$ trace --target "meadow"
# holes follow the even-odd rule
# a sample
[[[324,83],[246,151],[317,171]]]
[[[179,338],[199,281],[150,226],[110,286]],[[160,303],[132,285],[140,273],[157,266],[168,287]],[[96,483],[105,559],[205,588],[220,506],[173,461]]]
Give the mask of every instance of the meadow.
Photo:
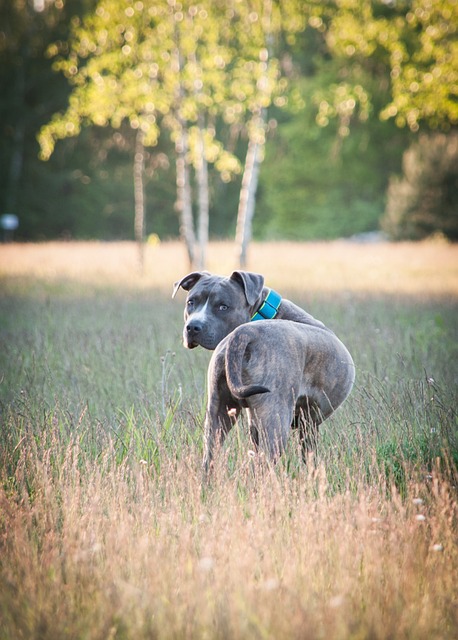
[[[287,243],[251,245],[248,269],[264,273],[267,283],[329,325],[351,350],[358,374],[352,395],[322,427],[316,458],[303,465],[294,433],[280,463],[274,468],[254,457],[244,421],[234,428],[218,458],[209,486],[201,486],[202,426],[205,408],[205,376],[210,353],[199,349],[188,352],[181,344],[184,292],[171,301],[172,283],[189,271],[182,246],[172,241],[146,247],[144,272],[140,271],[135,246],[130,243],[52,243],[0,246],[0,638],[81,639],[266,639],[289,638],[335,640],[457,638],[458,630],[457,379],[458,247],[437,241],[417,244]],[[230,243],[211,243],[208,270],[229,274],[235,267],[235,250]]]

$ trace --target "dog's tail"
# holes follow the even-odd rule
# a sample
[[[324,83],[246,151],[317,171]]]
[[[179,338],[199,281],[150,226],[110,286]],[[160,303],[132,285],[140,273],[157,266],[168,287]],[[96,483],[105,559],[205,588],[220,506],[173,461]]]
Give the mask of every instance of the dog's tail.
[[[233,396],[238,399],[244,399],[254,395],[266,393],[271,391],[264,386],[256,384],[244,384],[242,378],[243,362],[248,362],[251,356],[250,346],[251,338],[247,332],[239,329],[230,335],[225,354],[225,363],[227,384]]]

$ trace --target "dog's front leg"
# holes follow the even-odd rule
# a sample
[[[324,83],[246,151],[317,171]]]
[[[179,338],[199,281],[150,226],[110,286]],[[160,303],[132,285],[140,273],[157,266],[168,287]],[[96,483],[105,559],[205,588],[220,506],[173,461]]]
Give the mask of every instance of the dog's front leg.
[[[213,421],[207,410],[204,426],[204,447],[203,470],[204,476],[207,476],[210,470],[212,463],[214,455],[215,443],[216,436],[215,432],[216,430],[214,426]]]
[[[237,418],[239,411],[238,409],[228,409],[227,406],[221,408],[221,410],[217,410],[210,405],[207,409],[204,427],[204,450],[203,467],[204,475],[207,475],[211,469],[212,464],[215,452],[222,446],[227,435],[231,429]]]

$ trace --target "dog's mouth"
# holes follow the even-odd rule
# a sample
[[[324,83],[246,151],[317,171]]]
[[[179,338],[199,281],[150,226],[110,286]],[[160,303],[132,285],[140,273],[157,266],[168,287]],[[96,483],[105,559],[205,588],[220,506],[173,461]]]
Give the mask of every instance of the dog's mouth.
[[[199,343],[193,341],[189,341],[186,339],[183,340],[183,341],[185,348],[189,349],[193,349],[199,346]]]
[[[203,335],[196,339],[196,336],[187,336],[186,333],[183,337],[183,343],[185,348],[189,349],[193,349],[199,346],[205,349],[210,350],[214,350],[218,343],[215,338],[207,335]]]

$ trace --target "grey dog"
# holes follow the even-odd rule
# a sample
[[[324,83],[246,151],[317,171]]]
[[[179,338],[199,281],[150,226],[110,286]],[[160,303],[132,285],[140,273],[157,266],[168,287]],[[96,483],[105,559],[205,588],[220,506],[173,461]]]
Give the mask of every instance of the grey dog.
[[[204,469],[208,471],[212,462],[215,446],[221,445],[234,424],[242,408],[247,409],[251,437],[255,446],[261,446],[274,462],[284,449],[291,427],[298,428],[304,460],[314,448],[318,427],[349,395],[355,379],[355,368],[350,353],[330,329],[295,304],[264,286],[263,275],[235,270],[230,277],[217,276],[206,272],[192,272],[174,284],[173,297],[181,286],[187,293],[183,339],[185,347],[194,348],[199,345],[214,352],[208,368],[208,399],[204,430],[205,440]]]

